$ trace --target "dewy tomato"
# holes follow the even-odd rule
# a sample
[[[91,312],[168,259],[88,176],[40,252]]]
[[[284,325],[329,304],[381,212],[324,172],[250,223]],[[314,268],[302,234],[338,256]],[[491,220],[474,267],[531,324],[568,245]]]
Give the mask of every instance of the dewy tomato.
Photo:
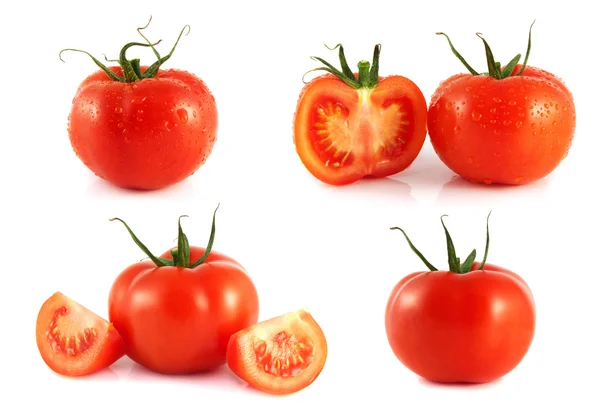
[[[506,269],[486,263],[489,244],[489,232],[484,257],[482,263],[475,263],[476,251],[472,251],[462,264],[456,256],[454,245],[442,218],[442,222],[447,238],[449,270],[443,271],[437,269],[417,250],[402,229],[393,227],[403,233],[409,245],[430,270],[409,274],[397,283],[390,294],[385,313],[385,326],[389,343],[396,357],[409,369],[418,375],[430,381],[449,383],[481,383],[493,381],[512,371],[521,361],[529,349],[534,336],[536,316],[534,300],[530,289],[520,276]]]
[[[117,66],[107,67],[93,57],[94,62],[102,69],[88,76],[80,85],[74,98],[69,118],[68,133],[73,150],[85,165],[98,176],[120,187],[146,190],[159,189],[179,182],[193,174],[207,159],[211,153],[216,139],[218,115],[214,97],[204,82],[192,73],[175,69],[161,70],[161,66],[172,56],[179,38],[170,53],[162,58],[151,43],[130,43],[124,46],[120,53]],[[139,59],[127,60],[126,54],[130,47],[152,47],[158,60],[150,66],[140,66]],[[179,37],[190,28],[186,26]]]
[[[444,33],[453,52],[470,72],[455,75],[442,82],[432,97],[428,114],[428,129],[431,142],[440,159],[454,172],[471,181],[489,184],[525,184],[543,178],[552,172],[567,155],[574,137],[576,118],[573,96],[562,81],[554,75],[541,69],[527,66],[531,45],[531,31],[530,27],[528,48],[523,65],[519,65],[520,53],[503,68],[495,60],[490,48],[483,38],[487,59],[488,73],[478,73],[460,55]]]
[[[253,283],[243,267],[230,257],[212,250],[215,232],[215,216],[207,249],[190,246],[179,224],[178,247],[165,252],[161,257],[154,256],[139,240],[122,220],[115,218],[123,223],[136,243],[151,260],[136,263],[125,269],[115,280],[109,296],[109,318],[124,339],[127,355],[133,360],[151,370],[167,374],[181,374],[212,370],[225,364],[227,345],[231,335],[257,322],[259,311],[257,292]]]
[[[427,105],[424,96],[415,83],[405,77],[394,75],[383,78],[379,76],[380,44],[375,47],[372,65],[366,60],[358,63],[358,74],[354,74],[347,64],[342,45],[338,45],[342,72],[319,57],[312,57],[326,66],[314,69],[330,72],[311,80],[301,92],[294,117],[294,142],[301,161],[311,174],[324,183],[335,185],[349,184],[365,177],[386,177],[403,171],[415,160],[425,141]]]

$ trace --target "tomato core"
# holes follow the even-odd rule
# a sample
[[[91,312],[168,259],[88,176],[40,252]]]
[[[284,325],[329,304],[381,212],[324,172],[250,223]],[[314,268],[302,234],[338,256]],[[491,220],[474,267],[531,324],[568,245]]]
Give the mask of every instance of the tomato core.
[[[352,166],[357,164],[363,167],[365,172],[370,174],[377,163],[371,157],[380,157],[380,160],[387,161],[402,156],[406,139],[412,130],[408,113],[399,99],[387,99],[379,107],[372,98],[373,89],[359,89],[357,104],[350,108],[337,99],[325,97],[315,104],[310,114],[310,138],[312,147],[318,157],[328,168],[335,169]]]
[[[290,335],[282,331],[273,336],[270,340],[266,341],[254,336],[254,349],[257,360],[257,365],[261,367],[266,373],[276,376],[283,377],[294,377],[300,374],[304,370],[313,362],[315,355],[315,348],[313,343],[307,338],[302,338],[294,334]]]
[[[97,338],[97,333],[94,327],[87,327],[84,329],[78,329],[76,324],[69,323],[68,319],[69,311],[64,305],[56,310],[52,319],[45,333],[46,338],[52,350],[57,353],[61,353],[71,357],[75,357],[84,352],[91,347],[94,342]],[[59,326],[59,320],[64,318],[65,322],[61,324],[62,330]]]

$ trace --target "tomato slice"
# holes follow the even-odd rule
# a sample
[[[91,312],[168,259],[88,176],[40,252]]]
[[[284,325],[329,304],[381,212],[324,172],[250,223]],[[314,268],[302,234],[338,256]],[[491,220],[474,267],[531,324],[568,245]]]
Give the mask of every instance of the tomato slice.
[[[426,100],[418,87],[408,79],[400,76],[393,76],[382,79],[374,89],[364,88],[354,89],[335,77],[323,76],[308,84],[300,97],[294,122],[294,139],[298,155],[305,166],[315,177],[326,183],[333,185],[349,184],[367,176],[384,177],[396,174],[407,168],[416,158],[424,144],[426,133]]]
[[[325,364],[327,356],[327,344],[323,331],[307,310],[301,310],[297,312],[288,313],[256,324],[233,335],[228,343],[227,356],[227,363],[232,372],[255,388],[273,394],[288,394],[296,392],[310,385],[320,374]]]
[[[36,340],[39,351],[45,363],[55,372],[67,376],[81,376],[93,373],[109,366],[123,356],[125,352],[124,342],[111,323],[59,292],[58,291],[44,302],[39,312],[36,325]]]

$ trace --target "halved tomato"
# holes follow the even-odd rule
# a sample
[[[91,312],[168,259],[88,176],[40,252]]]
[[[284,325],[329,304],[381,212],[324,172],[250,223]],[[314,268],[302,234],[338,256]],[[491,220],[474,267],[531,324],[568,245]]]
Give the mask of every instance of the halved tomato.
[[[111,323],[59,292],[57,292],[44,302],[39,312],[36,325],[36,340],[39,351],[46,364],[57,373],[68,376],[81,376],[93,373],[109,366],[119,359],[124,355],[124,344],[122,339]]]
[[[403,171],[414,161],[421,150],[425,140],[426,132],[427,104],[423,94],[416,84],[407,78],[396,75],[381,78],[378,73],[380,45],[376,45],[372,65],[367,61],[359,61],[357,74],[351,71],[346,61],[342,46],[338,45],[342,72],[320,58],[312,57],[326,65],[317,69],[329,72],[310,81],[301,92],[294,119],[294,141],[298,155],[309,172],[323,182],[333,185],[349,184],[367,176],[386,177]]]
[[[229,340],[227,352],[227,363],[232,372],[255,388],[273,394],[288,394],[296,392],[310,385],[320,374],[325,364],[327,356],[327,343],[323,331],[307,310],[301,310],[296,312],[285,314],[256,324],[233,335]]]

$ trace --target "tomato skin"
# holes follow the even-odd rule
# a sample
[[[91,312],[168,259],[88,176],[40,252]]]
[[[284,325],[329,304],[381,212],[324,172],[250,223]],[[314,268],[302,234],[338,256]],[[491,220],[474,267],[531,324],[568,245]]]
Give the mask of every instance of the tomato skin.
[[[288,313],[253,325],[232,335],[229,341],[227,351],[227,364],[231,371],[254,388],[271,394],[280,395],[289,394],[300,391],[314,382],[322,371],[326,362],[328,351],[326,338],[321,328],[308,311],[302,310],[292,313]],[[255,343],[257,337],[269,342],[269,337],[283,331],[293,335],[306,336],[312,343],[315,351],[314,358],[308,367],[295,377],[283,377],[267,373],[264,367],[258,365]]]
[[[534,336],[536,316],[534,299],[530,290],[523,280],[514,273],[495,265],[486,265],[483,270],[460,274],[444,271],[414,273],[404,278],[392,291],[387,304],[385,317],[386,331],[391,348],[401,363],[416,374],[430,381],[446,383],[483,383],[495,380],[507,374],[517,366],[528,351]]]
[[[232,334],[257,322],[259,311],[259,304],[256,288],[244,269],[236,260],[212,250],[204,263],[193,269],[169,266],[158,267],[149,261],[138,262],[125,269],[115,280],[109,296],[109,318],[121,334],[125,343],[127,355],[136,362],[153,371],[166,374],[182,374],[213,370],[224,364],[228,340]],[[190,262],[198,260],[205,252],[204,248],[190,247]],[[160,257],[173,258],[168,250]]]
[[[432,97],[428,113],[428,129],[430,140],[437,154],[447,167],[464,178],[474,182],[515,185],[528,183],[541,179],[554,171],[567,155],[573,140],[576,123],[576,115],[573,96],[562,81],[554,75],[541,69],[527,66],[521,76],[513,76],[500,80],[481,75],[457,74],[442,82]],[[513,75],[520,70],[520,65],[516,65]]]
[[[300,94],[294,116],[294,142],[298,156],[303,164],[311,174],[324,183],[337,186],[350,184],[366,177],[387,177],[405,170],[416,158],[424,143],[426,135],[427,103],[421,91],[416,84],[409,79],[398,75],[379,78],[379,82],[374,89],[354,89],[333,75],[325,74],[314,79],[305,85]],[[333,143],[352,144],[352,159],[337,167],[326,163],[334,158],[324,150],[315,134],[315,116],[319,106],[327,105],[330,101],[335,106],[342,106],[346,114],[348,134],[340,137],[333,136]],[[391,103],[401,106],[402,115],[387,122],[383,119]],[[408,121],[404,133],[398,133],[398,128],[402,127],[399,121]]]
[[[120,187],[133,189],[150,190],[162,188],[180,182],[191,175],[203,165],[211,153],[217,136],[218,117],[215,99],[206,84],[193,74],[182,70],[171,69],[159,71],[156,77],[129,83],[124,83],[112,80],[102,71],[94,72],[82,82],[75,95],[69,117],[68,133],[73,150],[82,162],[98,176]],[[122,76],[121,67],[109,67],[114,72]]]
[[[112,324],[59,292],[56,292],[44,302],[39,312],[36,323],[36,343],[41,356],[50,369],[59,374],[73,377],[89,375],[110,366],[125,354],[123,340]],[[71,355],[56,350],[52,345],[48,337],[49,330],[56,313],[62,306],[72,314],[82,315],[81,319],[85,321],[72,324],[76,330],[82,331],[87,328],[94,328],[97,333],[96,337],[88,348],[77,350],[77,354]],[[59,316],[58,331],[72,329],[72,327],[61,325]],[[93,326],[83,324],[91,320],[95,322]]]

